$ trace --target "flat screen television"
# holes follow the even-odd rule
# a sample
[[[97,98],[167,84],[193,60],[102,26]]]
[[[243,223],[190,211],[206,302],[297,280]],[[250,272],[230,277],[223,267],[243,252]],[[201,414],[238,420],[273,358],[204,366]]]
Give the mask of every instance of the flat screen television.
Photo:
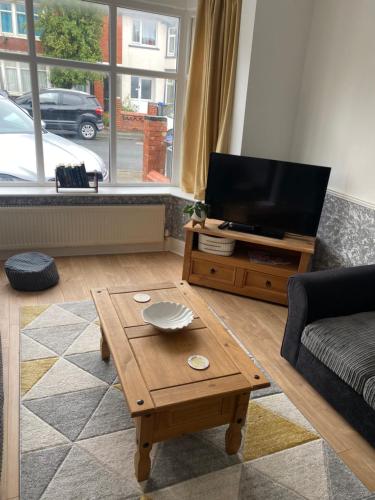
[[[285,232],[294,233],[310,236],[315,236],[317,232],[331,168],[275,160],[216,153],[211,153],[210,158],[205,201],[209,206],[208,217],[225,221],[220,227],[282,238]]]

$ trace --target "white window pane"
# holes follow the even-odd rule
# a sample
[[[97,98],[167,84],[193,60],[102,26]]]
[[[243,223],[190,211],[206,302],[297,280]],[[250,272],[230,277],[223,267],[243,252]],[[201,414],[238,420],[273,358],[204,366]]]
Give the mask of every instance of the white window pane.
[[[140,20],[136,19],[134,19],[133,22],[133,34],[132,41],[135,43],[140,43],[141,40],[140,35]]]
[[[138,99],[139,95],[139,78],[134,76],[131,76],[131,98],[134,99]]]
[[[168,56],[172,56],[175,55],[175,49],[176,51],[175,42],[176,38],[175,35],[171,35],[169,38],[168,49]]]
[[[10,93],[19,93],[21,89],[21,86],[19,80],[18,81],[17,68],[7,67],[5,68],[6,90]]]
[[[175,82],[172,80],[167,80],[166,83],[166,93],[165,100],[166,104],[174,104],[175,98]]]
[[[42,56],[54,57],[61,59],[100,63],[109,63],[109,41],[108,37],[109,17],[109,8],[104,5],[82,0],[60,0],[56,2],[43,2],[37,12],[36,33],[41,38],[37,42],[37,53]],[[65,22],[60,22],[62,17]]]
[[[12,100],[0,95],[0,148],[1,152],[0,173],[0,182],[33,181],[37,180],[35,153],[34,124],[32,118],[15,104]],[[4,61],[0,60],[0,82],[6,72],[11,87],[16,88],[18,85],[16,69],[9,67],[9,61]],[[12,63],[14,67],[17,63]],[[7,69],[4,65],[8,65]]]
[[[17,98],[25,92],[30,91],[31,85],[29,65],[26,63],[10,61],[0,61],[0,87],[8,92],[9,96],[13,98]]]
[[[152,80],[150,79],[142,79],[141,82],[141,99],[151,100],[152,92]]]
[[[22,93],[29,92],[31,91],[31,80],[30,71],[27,63],[19,63],[20,71],[20,77],[21,81]]]
[[[46,70],[38,70],[38,74],[39,86],[41,88],[47,88],[48,86],[48,74]]]
[[[89,163],[88,170],[93,170],[92,163],[96,162],[95,170],[101,170],[106,181],[109,177],[109,86],[110,76],[118,82],[118,95],[116,107],[118,181],[123,182],[168,182],[171,177],[173,149],[175,94],[175,81],[170,74],[169,79],[153,77],[153,72],[176,72],[179,40],[179,18],[126,8],[117,8],[117,64],[150,71],[150,76],[127,75],[119,75],[102,66],[94,72],[69,68],[69,62],[64,63],[64,67],[42,64],[37,67],[41,116],[46,125],[46,132],[42,139],[45,162],[45,175],[47,180],[53,179],[57,163],[72,163],[83,160]],[[31,0],[34,8],[37,55],[53,58],[100,63],[109,62],[109,8],[99,0],[73,0],[43,1]],[[0,88],[5,88],[25,111],[26,119],[33,124],[33,114],[29,63],[0,61]],[[12,50],[28,53],[25,17],[25,1],[0,2],[0,25],[3,15],[11,14],[11,27],[16,35],[17,45],[3,47],[7,37],[0,37],[0,50]],[[59,141],[59,148],[47,146],[46,138]],[[88,121],[92,129],[80,127],[83,120]],[[58,32],[61,24],[69,27],[64,33]],[[32,156],[32,171],[35,166],[35,149]],[[10,11],[3,10],[6,4],[10,4]],[[87,120],[91,112],[95,119]],[[136,141],[132,136],[134,130],[137,136]]]
[[[25,5],[24,1],[17,1],[17,5],[15,2],[0,2],[0,46],[0,50],[15,53],[28,53],[28,43],[25,36],[26,32],[26,28]],[[5,36],[6,34],[11,34],[11,36]],[[1,36],[3,32],[4,36]]]
[[[120,65],[129,67],[159,71],[166,71],[175,72],[177,68],[178,37],[179,25],[179,18],[146,12],[123,8],[118,8],[118,20],[117,24],[118,28],[117,60]],[[172,42],[168,33],[175,37]]]
[[[156,35],[157,25],[155,21],[145,20],[142,23],[142,44],[147,45],[156,45]]]
[[[31,88],[31,82],[30,73],[28,69],[21,69],[20,72],[21,76],[22,92],[30,92]]]
[[[20,12],[20,6],[18,6],[17,9],[16,20],[17,18],[17,33],[20,35],[26,35],[27,33],[27,28],[26,15],[24,12]]]
[[[11,12],[3,12],[5,11],[1,12],[1,28],[2,32],[9,33],[13,33],[13,29],[12,16]]]
[[[105,73],[81,71],[64,67],[40,66],[38,72],[40,93],[39,97],[41,116],[47,132],[48,144],[44,140],[44,159],[46,180],[54,179],[55,168],[59,164],[75,164],[84,162],[87,172],[93,173],[95,170],[101,173],[104,181],[109,181],[109,118],[108,113],[104,114],[105,79],[109,76]],[[47,90],[45,86],[45,74],[50,82]],[[27,110],[30,104],[25,102],[22,106]]]
[[[152,79],[128,75],[122,75],[118,79],[116,108],[118,113],[116,117],[117,129],[117,180],[121,183],[136,183],[147,182],[170,183],[172,172],[174,127],[174,111],[175,105],[174,98],[168,105],[164,99],[168,80],[159,78]],[[174,81],[169,79],[168,87],[173,87],[169,96],[174,95]],[[135,89],[137,83],[137,95]]]

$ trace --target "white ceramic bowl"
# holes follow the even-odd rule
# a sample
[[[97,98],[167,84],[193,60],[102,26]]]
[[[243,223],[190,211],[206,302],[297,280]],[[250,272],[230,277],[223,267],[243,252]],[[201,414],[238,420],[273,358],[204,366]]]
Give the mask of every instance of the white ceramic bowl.
[[[146,308],[142,312],[143,318],[145,322],[151,324],[162,331],[171,332],[179,330],[188,326],[193,321],[194,317],[192,310],[182,304],[171,302],[162,301],[162,302],[155,303]]]

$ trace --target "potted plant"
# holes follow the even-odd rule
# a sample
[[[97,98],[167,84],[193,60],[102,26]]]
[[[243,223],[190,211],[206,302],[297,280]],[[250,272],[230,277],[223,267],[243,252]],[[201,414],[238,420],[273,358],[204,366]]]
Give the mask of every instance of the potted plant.
[[[192,204],[190,204],[184,207],[183,212],[190,215],[192,221],[193,227],[197,224],[200,224],[201,227],[204,228],[208,212],[208,205],[201,201],[196,201]]]

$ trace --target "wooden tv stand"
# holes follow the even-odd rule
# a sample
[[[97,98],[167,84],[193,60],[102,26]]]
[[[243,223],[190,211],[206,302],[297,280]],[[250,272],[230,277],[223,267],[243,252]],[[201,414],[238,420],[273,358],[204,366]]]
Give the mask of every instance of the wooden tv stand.
[[[192,284],[204,286],[285,305],[287,304],[287,285],[288,277],[297,273],[309,271],[311,266],[311,261],[315,248],[315,238],[286,233],[284,239],[277,239],[234,231],[217,229],[221,221],[207,219],[204,229],[197,226],[193,227],[191,221],[185,225],[186,236],[183,271],[182,278]],[[198,233],[203,233],[208,235],[236,239],[236,245],[233,255],[229,257],[210,254],[198,250]]]

